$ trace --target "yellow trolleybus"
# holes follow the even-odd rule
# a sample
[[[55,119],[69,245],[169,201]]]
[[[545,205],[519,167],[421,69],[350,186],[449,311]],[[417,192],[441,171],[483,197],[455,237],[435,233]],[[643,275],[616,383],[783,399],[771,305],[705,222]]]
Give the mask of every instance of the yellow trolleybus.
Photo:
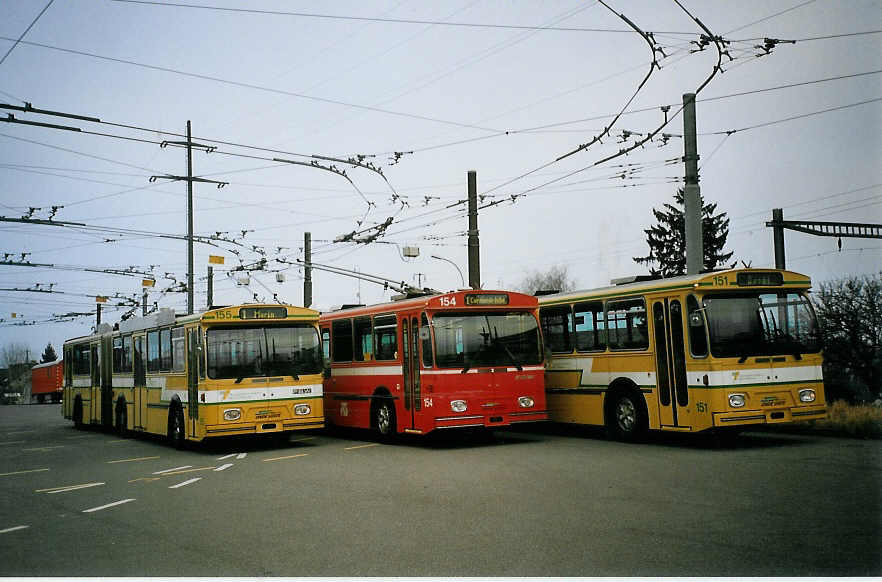
[[[611,435],[622,440],[636,440],[648,429],[693,432],[715,430],[732,434],[747,425],[786,423],[824,418],[826,414],[817,319],[807,294],[812,283],[807,276],[783,270],[736,269],[667,279],[615,281],[613,287],[540,296],[540,316],[546,347],[553,353],[546,371],[546,392],[551,421],[605,426]]]
[[[322,353],[318,330],[318,311],[278,304],[274,305],[245,305],[217,308],[199,314],[176,316],[173,310],[163,309],[144,317],[124,321],[113,327],[103,324],[94,335],[69,340],[64,344],[65,374],[62,414],[77,425],[101,425],[114,428],[123,436],[130,431],[165,435],[172,444],[180,447],[186,440],[199,441],[209,437],[283,432],[324,426],[322,398]]]

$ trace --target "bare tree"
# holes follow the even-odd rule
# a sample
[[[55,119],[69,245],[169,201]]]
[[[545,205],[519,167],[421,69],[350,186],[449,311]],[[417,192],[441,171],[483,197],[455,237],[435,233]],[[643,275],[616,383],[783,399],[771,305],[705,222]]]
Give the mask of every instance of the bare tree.
[[[871,400],[882,396],[882,273],[872,276],[848,277],[840,280],[824,282],[820,286],[818,297],[817,313],[822,325],[824,356],[825,388],[829,399],[844,398],[850,400]]]
[[[569,276],[569,267],[562,265],[553,265],[543,272],[532,271],[522,280],[517,289],[525,293],[532,294],[541,290],[570,291],[574,290],[576,281]]]
[[[2,347],[0,350],[0,364],[7,368],[19,364],[23,364],[29,362],[29,348],[26,344],[19,342],[10,342]]]

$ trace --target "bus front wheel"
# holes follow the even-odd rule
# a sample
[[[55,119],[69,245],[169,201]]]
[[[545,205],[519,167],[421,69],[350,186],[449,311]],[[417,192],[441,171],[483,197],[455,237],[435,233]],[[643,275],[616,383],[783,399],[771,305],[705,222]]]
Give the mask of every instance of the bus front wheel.
[[[395,433],[396,429],[395,414],[391,401],[381,400],[374,406],[374,426],[380,437],[388,437]]]
[[[647,417],[644,403],[633,393],[629,391],[615,393],[606,416],[606,423],[607,429],[612,437],[618,440],[628,442],[635,442],[643,436],[647,428]]]
[[[81,397],[77,397],[75,400],[72,414],[74,425],[76,429],[83,429],[83,409]]]
[[[182,449],[185,441],[185,428],[182,408],[178,405],[173,405],[170,409],[168,423],[168,440],[171,445],[177,449]]]
[[[116,413],[116,433],[121,438],[125,438],[128,436],[127,421],[127,406],[125,401],[121,401],[117,404]]]

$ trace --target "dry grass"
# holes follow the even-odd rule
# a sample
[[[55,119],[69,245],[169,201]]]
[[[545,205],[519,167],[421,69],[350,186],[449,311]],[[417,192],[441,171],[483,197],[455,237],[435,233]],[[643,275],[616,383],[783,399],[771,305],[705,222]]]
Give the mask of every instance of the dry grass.
[[[816,422],[815,427],[820,429],[829,430],[859,438],[872,438],[877,439],[882,438],[882,408],[866,404],[855,405],[842,401],[836,401],[828,405],[828,418]]]

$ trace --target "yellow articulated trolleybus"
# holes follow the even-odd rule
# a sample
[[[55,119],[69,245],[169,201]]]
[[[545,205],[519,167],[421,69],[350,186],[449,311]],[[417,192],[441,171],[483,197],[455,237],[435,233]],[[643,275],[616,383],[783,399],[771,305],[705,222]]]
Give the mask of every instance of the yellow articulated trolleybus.
[[[546,371],[546,389],[550,420],[561,422],[605,426],[611,435],[622,440],[636,440],[648,429],[690,432],[715,431],[732,436],[745,426],[795,422],[824,418],[826,414],[817,319],[807,294],[811,284],[808,276],[781,270],[737,269],[690,276],[632,282],[599,289],[540,296],[540,316],[545,342],[552,355]]]
[[[318,330],[318,311],[278,304],[274,305],[246,305],[215,308],[199,314],[177,316],[169,309],[121,322],[115,329],[102,324],[95,335],[68,340],[64,345],[65,363],[63,415],[77,426],[100,425],[113,428],[123,435],[131,431],[164,435],[177,447],[187,440],[201,441],[209,437],[271,433],[283,434],[292,430],[323,427],[322,353]]]

